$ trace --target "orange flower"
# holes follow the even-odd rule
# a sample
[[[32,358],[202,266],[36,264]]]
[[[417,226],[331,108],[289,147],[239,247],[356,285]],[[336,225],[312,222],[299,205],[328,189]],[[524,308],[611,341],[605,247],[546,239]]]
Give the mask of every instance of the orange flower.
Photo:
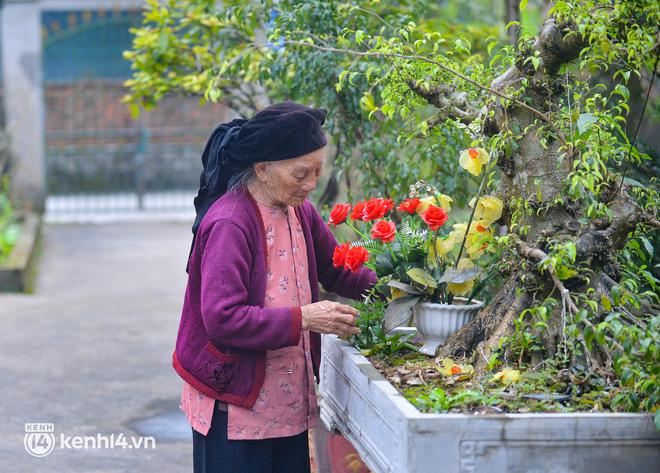
[[[336,267],[343,267],[346,259],[347,254],[349,250],[349,243],[344,243],[344,244],[335,248],[333,258],[333,265]]]
[[[362,201],[355,205],[351,214],[350,217],[353,220],[361,220],[363,216],[364,210],[366,203],[366,201]]]
[[[336,228],[336,226],[345,222],[349,211],[351,208],[351,204],[336,204],[330,214],[328,225]]]
[[[459,365],[455,365],[451,367],[451,373],[453,374],[457,374],[462,372],[462,370]]]
[[[371,234],[371,239],[380,239],[384,243],[388,243],[394,239],[396,232],[396,227],[394,222],[382,220],[373,226]]]
[[[353,273],[357,273],[361,265],[367,262],[370,256],[368,251],[361,246],[353,247],[349,249],[344,262],[344,269],[349,270]]]
[[[448,217],[446,211],[442,208],[434,205],[430,205],[425,212],[424,211],[421,215],[424,221],[428,224],[431,231],[435,231],[439,229],[446,221]]]
[[[410,199],[405,199],[397,208],[397,210],[399,210],[413,214],[420,203],[420,199],[416,198],[412,198]]]
[[[382,218],[393,208],[393,204],[392,199],[372,198],[365,203],[364,209],[362,215],[362,220],[366,222],[372,220],[377,220]]]

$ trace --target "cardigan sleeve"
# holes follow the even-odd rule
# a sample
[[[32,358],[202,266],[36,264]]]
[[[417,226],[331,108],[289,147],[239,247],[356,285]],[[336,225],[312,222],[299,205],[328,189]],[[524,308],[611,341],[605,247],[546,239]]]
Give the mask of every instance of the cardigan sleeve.
[[[338,244],[331,230],[318,213],[311,203],[307,202],[305,211],[308,217],[313,237],[317,269],[320,283],[326,291],[352,299],[358,299],[364,296],[378,282],[374,271],[364,266],[359,269],[357,273],[353,273],[340,267],[335,267],[333,263],[334,251]]]
[[[298,344],[300,338],[302,322],[300,307],[266,308],[249,301],[258,292],[250,285],[253,274],[256,244],[250,244],[251,239],[244,229],[240,228],[230,220],[225,220],[213,225],[202,244],[200,301],[201,314],[206,331],[213,342],[237,348],[257,350],[273,350]]]

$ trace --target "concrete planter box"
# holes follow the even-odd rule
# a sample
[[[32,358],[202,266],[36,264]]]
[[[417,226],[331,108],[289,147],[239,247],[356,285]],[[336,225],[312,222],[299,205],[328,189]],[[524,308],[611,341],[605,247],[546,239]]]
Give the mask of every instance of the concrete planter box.
[[[20,292],[30,292],[32,277],[36,260],[37,244],[40,232],[41,223],[41,219],[39,215],[35,213],[27,213],[22,220],[21,232],[17,243],[13,248],[6,261],[0,265],[0,291],[5,292],[9,291]]]
[[[465,414],[422,414],[401,395],[354,347],[334,336],[323,336],[323,357],[321,369],[321,418],[330,431],[339,431],[353,444],[374,473],[465,473],[472,472],[495,473],[621,473],[625,472],[656,473],[660,471],[660,434],[655,427],[652,414],[506,414],[477,416]]]

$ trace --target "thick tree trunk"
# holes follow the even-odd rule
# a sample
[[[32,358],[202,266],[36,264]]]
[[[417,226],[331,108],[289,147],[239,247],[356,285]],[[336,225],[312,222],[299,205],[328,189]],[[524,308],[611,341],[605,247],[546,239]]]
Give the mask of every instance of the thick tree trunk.
[[[522,135],[517,141],[517,150],[499,157],[498,164],[503,174],[496,194],[506,203],[502,222],[511,229],[514,210],[527,201],[530,211],[517,213],[517,229],[527,227],[529,231],[516,235],[521,262],[527,257],[531,264],[513,264],[514,269],[492,302],[477,317],[438,348],[436,355],[453,357],[472,356],[477,370],[487,367],[489,357],[504,337],[512,337],[522,312],[550,296],[560,301],[546,321],[547,329],[532,332],[542,341],[544,352],[515,359],[513,353],[503,353],[508,362],[524,362],[537,363],[546,357],[555,355],[562,340],[566,313],[573,301],[568,299],[570,292],[586,294],[592,289],[590,297],[600,303],[601,296],[608,296],[612,286],[620,280],[620,271],[614,257],[616,251],[623,247],[630,232],[647,217],[616,178],[611,179],[609,189],[601,194],[601,201],[610,203],[613,219],[597,219],[584,226],[578,220],[583,215],[581,202],[572,201],[563,191],[567,177],[573,166],[570,146],[563,137],[553,136],[548,124],[528,110],[515,105],[503,107],[498,99],[491,107],[494,114],[486,121],[486,131],[492,135],[506,129],[519,130]],[[519,62],[491,84],[493,89],[512,95],[519,91],[524,78],[528,84],[524,96],[536,110],[546,113],[554,107],[564,91],[561,78],[555,76],[562,65],[575,59],[584,45],[577,34],[565,35],[575,27],[568,24],[557,25],[551,18],[543,26],[532,49],[522,52]],[[561,281],[548,270],[541,274],[535,269],[551,241],[563,243],[571,239],[577,250],[576,263],[592,269],[589,278],[577,277]],[[597,346],[582,362],[589,366],[607,363],[610,355]],[[537,69],[524,59],[534,55],[534,51],[539,51],[540,63]],[[558,196],[562,202],[553,203]]]
[[[507,25],[511,22],[515,21],[519,23],[521,18],[519,6],[519,2],[515,0],[504,0],[504,24]],[[509,38],[509,43],[512,45],[518,44],[517,43],[519,35],[519,27],[512,25],[507,29],[507,33]]]

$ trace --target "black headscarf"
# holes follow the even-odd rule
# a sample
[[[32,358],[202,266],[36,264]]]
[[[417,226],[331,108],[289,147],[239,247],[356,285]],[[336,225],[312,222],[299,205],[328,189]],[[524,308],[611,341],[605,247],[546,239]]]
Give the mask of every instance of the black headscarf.
[[[327,145],[327,139],[322,128],[328,111],[290,102],[282,102],[265,108],[250,119],[235,119],[230,122],[219,125],[212,133],[208,140],[202,155],[203,170],[200,176],[200,187],[194,202],[196,213],[196,218],[192,228],[193,234],[193,247],[198,228],[209,209],[226,191],[231,178],[259,162],[286,160],[304,155],[322,148]]]

